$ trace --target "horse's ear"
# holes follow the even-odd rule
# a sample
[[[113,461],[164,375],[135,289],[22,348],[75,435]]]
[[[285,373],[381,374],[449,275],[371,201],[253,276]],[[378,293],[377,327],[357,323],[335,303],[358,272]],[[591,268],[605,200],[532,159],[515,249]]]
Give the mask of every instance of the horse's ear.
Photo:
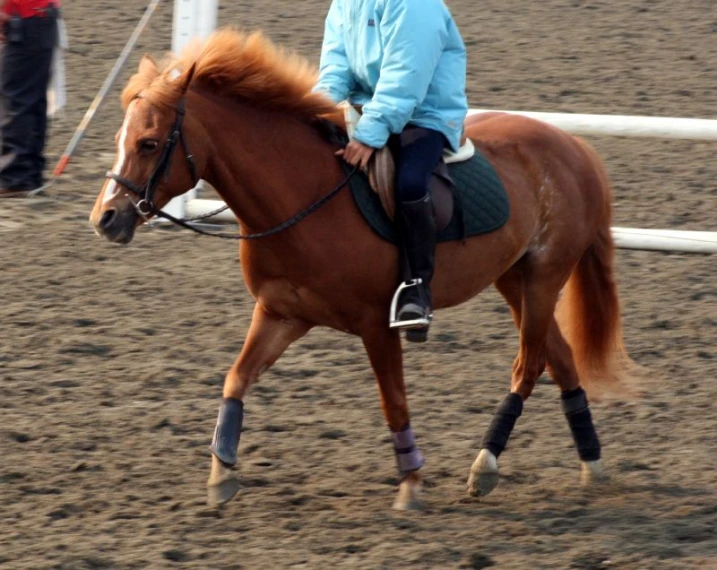
[[[155,60],[149,55],[144,55],[139,62],[138,71],[141,75],[157,75],[158,71],[158,67]]]
[[[181,88],[182,94],[186,93],[191,83],[195,73],[196,67],[196,62],[191,64],[191,66],[184,76],[183,80],[183,84]]]

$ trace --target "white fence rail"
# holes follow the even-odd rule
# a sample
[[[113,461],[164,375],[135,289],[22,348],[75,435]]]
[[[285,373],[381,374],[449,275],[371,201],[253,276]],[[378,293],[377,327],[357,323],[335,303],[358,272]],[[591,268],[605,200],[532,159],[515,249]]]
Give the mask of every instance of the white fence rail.
[[[717,232],[668,230],[654,230],[619,227],[612,227],[612,235],[618,248],[638,250],[695,253],[717,253]]]
[[[713,141],[717,141],[717,120],[617,115],[570,114],[524,111],[500,111],[514,114],[518,114],[546,122],[573,134],[578,135],[595,135],[657,138]],[[487,109],[470,109],[469,115],[495,111]]]

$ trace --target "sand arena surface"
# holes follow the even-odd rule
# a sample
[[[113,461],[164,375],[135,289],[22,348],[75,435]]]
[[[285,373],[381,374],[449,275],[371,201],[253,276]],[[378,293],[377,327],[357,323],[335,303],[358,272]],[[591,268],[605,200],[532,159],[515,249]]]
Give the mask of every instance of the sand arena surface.
[[[536,389],[501,461],[503,479],[494,494],[481,502],[467,498],[464,482],[492,413],[507,389],[518,340],[505,305],[492,289],[460,308],[439,312],[429,345],[407,347],[406,364],[413,423],[426,458],[426,513],[402,514],[390,511],[396,481],[393,454],[372,376],[359,339],[317,329],[295,345],[261,381],[247,401],[246,429],[240,449],[244,491],[220,513],[204,507],[209,450],[223,375],[243,343],[253,306],[240,277],[235,244],[177,231],[140,231],[131,247],[117,248],[94,236],[86,219],[114,155],[113,136],[123,120],[117,96],[143,51],[159,55],[170,46],[171,1],[158,12],[56,191],[62,200],[4,201],[0,210],[0,383],[0,568],[118,568],[433,568],[717,569],[717,484],[715,384],[717,375],[717,271],[714,257],[618,251],[617,274],[623,301],[626,345],[635,360],[652,371],[643,386],[648,395],[635,401],[592,407],[614,484],[595,494],[578,489],[579,466],[555,388],[546,378]],[[525,2],[451,0],[452,7],[469,47],[471,107],[714,118],[717,102],[717,14],[713,0],[548,0]],[[717,207],[715,143],[591,137],[615,182],[615,226],[714,230]],[[52,126],[49,156],[55,163],[145,8],[145,0],[72,0],[65,7],[71,43],[68,65],[70,107]],[[272,38],[317,60],[327,0],[222,2],[220,22],[264,29]]]

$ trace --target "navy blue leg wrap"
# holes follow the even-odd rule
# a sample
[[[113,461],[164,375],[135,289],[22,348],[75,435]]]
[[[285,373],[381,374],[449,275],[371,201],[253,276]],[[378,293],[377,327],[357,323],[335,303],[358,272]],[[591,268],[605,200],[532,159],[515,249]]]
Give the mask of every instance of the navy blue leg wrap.
[[[584,461],[595,461],[600,459],[601,453],[600,443],[594,427],[585,391],[581,387],[574,390],[561,393],[562,405],[570,427],[578,452],[580,459]]]
[[[492,421],[482,441],[482,447],[488,450],[497,458],[502,453],[506,446],[509,438],[517,420],[523,412],[523,401],[520,395],[514,393],[510,393],[497,408]]]
[[[220,407],[217,422],[211,447],[212,452],[224,465],[232,466],[236,464],[238,458],[237,453],[243,421],[243,401],[231,398],[224,398]]]

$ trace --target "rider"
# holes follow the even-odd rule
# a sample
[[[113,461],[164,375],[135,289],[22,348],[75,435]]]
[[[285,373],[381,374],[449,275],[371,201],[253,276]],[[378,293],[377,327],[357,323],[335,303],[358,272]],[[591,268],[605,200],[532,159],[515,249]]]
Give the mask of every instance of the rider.
[[[349,144],[340,153],[348,164],[365,168],[374,151],[388,144],[396,163],[397,218],[408,272],[404,272],[404,282],[419,278],[422,284],[406,289],[400,300],[396,326],[400,328],[428,328],[432,314],[429,284],[434,272],[436,229],[433,206],[428,189],[428,181],[445,148],[458,149],[467,112],[466,84],[466,50],[454,19],[442,0],[333,0],[326,19],[319,80],[314,90],[324,92],[337,104],[343,101],[362,106],[362,113]]]

